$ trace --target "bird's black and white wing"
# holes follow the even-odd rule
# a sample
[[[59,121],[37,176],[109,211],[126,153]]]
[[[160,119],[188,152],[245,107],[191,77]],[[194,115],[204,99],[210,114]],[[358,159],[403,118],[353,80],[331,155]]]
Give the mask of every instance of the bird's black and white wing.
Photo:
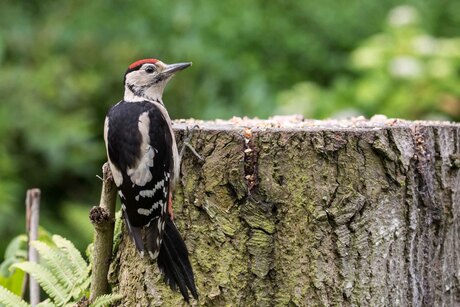
[[[174,165],[172,145],[173,137],[167,121],[159,105],[149,102],[140,102],[132,103],[122,101],[110,109],[106,119],[104,135],[106,140],[106,148],[114,180],[118,188],[124,216],[131,235],[139,252],[143,255],[144,248],[140,228],[146,225],[147,231],[146,248],[152,258],[156,258],[159,254],[166,221],[171,174]]]

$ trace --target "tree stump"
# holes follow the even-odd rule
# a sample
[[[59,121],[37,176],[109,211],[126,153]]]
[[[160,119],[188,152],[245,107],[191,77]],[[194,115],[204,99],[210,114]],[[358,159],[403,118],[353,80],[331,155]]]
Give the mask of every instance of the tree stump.
[[[219,306],[451,306],[460,305],[460,125],[446,122],[414,122],[387,119],[377,116],[370,120],[359,118],[347,121],[322,121],[304,120],[294,117],[276,117],[270,120],[251,120],[235,118],[229,121],[176,121],[174,125],[179,146],[195,125],[190,143],[204,160],[200,161],[187,148],[182,163],[181,178],[174,195],[175,221],[188,246],[200,296],[192,305]],[[165,287],[155,262],[140,258],[125,230],[121,243],[113,261],[111,275],[116,291],[124,295],[122,304],[127,306],[184,305],[181,295]]]

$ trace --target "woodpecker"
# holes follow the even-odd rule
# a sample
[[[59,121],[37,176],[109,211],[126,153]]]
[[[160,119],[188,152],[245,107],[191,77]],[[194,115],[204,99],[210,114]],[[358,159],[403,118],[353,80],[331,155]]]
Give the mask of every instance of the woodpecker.
[[[171,195],[179,175],[180,162],[176,143],[169,115],[162,100],[162,96],[165,86],[176,73],[192,65],[192,63],[165,64],[159,60],[151,58],[137,61],[129,65],[124,77],[124,99],[109,109],[104,126],[104,136],[107,154],[114,181],[118,189],[124,221],[136,248],[142,257],[147,253],[158,265],[164,276],[165,281],[174,291],[178,287],[185,300],[189,302],[189,290],[194,298],[198,297],[192,268],[189,260],[186,246],[173,221],[172,200]],[[141,231],[145,227],[145,246]]]

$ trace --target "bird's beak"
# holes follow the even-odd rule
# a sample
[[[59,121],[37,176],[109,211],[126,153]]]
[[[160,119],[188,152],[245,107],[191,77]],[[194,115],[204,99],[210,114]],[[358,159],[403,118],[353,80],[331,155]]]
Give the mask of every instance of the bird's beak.
[[[163,71],[161,73],[165,75],[172,75],[177,72],[182,70],[192,65],[192,63],[191,62],[187,62],[185,63],[179,63],[171,64],[167,65]]]

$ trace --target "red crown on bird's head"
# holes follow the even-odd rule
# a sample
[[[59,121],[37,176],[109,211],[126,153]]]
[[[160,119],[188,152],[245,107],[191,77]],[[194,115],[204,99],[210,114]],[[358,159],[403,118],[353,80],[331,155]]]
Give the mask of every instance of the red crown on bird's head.
[[[158,62],[159,60],[152,58],[148,58],[150,59],[143,59],[136,61],[129,65],[128,69],[131,70],[136,69],[134,68],[139,67],[143,65],[143,64],[150,63],[154,64]]]

